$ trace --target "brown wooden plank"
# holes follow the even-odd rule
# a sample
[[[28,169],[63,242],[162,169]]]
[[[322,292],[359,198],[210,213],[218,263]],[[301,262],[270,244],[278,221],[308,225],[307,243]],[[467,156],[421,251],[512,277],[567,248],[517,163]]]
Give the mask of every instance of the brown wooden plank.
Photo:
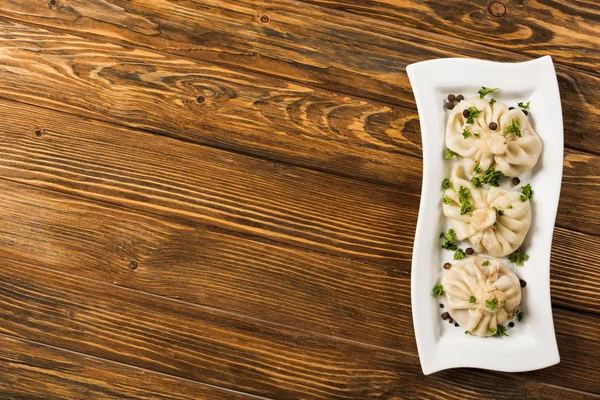
[[[125,43],[182,56],[186,58],[249,70],[351,95],[339,97],[347,102],[357,96],[376,100],[372,102],[363,101],[361,107],[337,107],[318,92],[306,99],[314,90],[292,84],[283,87],[300,89],[303,95],[289,93],[266,102],[255,98],[257,106],[269,106],[269,112],[255,119],[263,120],[274,117],[273,102],[297,115],[309,109],[313,117],[318,110],[345,114],[343,118],[321,119],[321,124],[333,121],[348,129],[336,129],[326,137],[357,136],[369,142],[365,147],[377,146],[402,152],[410,151],[411,131],[404,126],[414,127],[415,110],[412,92],[405,71],[406,64],[433,58],[461,56],[508,61],[524,61],[531,57],[480,44],[372,19],[355,18],[350,14],[322,8],[305,6],[289,0],[239,0],[204,2],[157,0],[95,0],[87,1],[65,0],[50,8],[43,2],[9,3],[0,11],[0,15],[16,20],[30,22],[79,36],[101,35],[103,40],[117,45],[108,61],[103,59],[99,67],[73,66],[72,51],[61,43],[80,43],[76,39],[56,34],[53,41],[44,40],[30,29],[4,27],[7,37],[3,45],[24,49],[28,61],[14,62],[45,75],[54,72],[51,80],[69,78],[61,71],[71,71],[98,82],[79,96],[89,100],[95,106],[78,104],[73,106],[102,113],[116,113],[120,107],[131,112],[119,116],[126,122],[138,116],[136,123],[148,126],[154,119],[150,113],[139,111],[142,100],[150,106],[163,106],[166,99],[173,126],[161,130],[180,132],[187,129],[187,135],[199,139],[190,129],[198,126],[198,114],[193,121],[181,115],[194,104],[188,99],[203,89],[209,101],[203,108],[203,115],[209,111],[212,116],[225,101],[232,105],[243,90],[231,90],[220,83],[207,82],[206,75],[217,74],[214,67],[200,75],[205,79],[190,79],[189,73],[166,73],[163,67],[156,71],[152,63],[145,67],[122,56],[121,44]],[[557,69],[562,95],[567,146],[600,155],[600,144],[590,127],[600,125],[600,92],[588,89],[600,86],[600,77],[558,64]],[[380,121],[393,127],[366,136],[356,131],[360,125],[345,125],[349,112],[362,114],[368,121]],[[138,81],[135,86],[150,86],[144,95],[121,96],[107,104],[106,97],[111,98],[111,87],[128,78]],[[36,102],[64,101],[64,94],[50,88],[43,91],[45,99],[33,87],[20,95]],[[58,58],[63,67],[36,66],[42,54],[46,65],[50,60],[47,53],[55,54],[52,63]],[[382,105],[378,101],[406,107],[413,115],[408,117]],[[161,97],[172,91],[175,83],[189,92],[183,97]],[[144,64],[163,56],[137,50],[136,55],[145,54]],[[220,145],[234,146],[232,133],[220,139]],[[103,49],[93,44],[94,51],[85,55],[93,61]],[[302,126],[287,123],[283,131],[298,131]],[[91,90],[102,90],[104,96],[93,99]],[[249,142],[244,145],[245,151],[257,151]],[[124,65],[115,68],[114,57],[120,58]],[[270,17],[268,24],[259,21],[264,14]],[[275,150],[262,149],[275,157]],[[310,137],[316,136],[314,129],[309,129]],[[179,59],[178,66],[183,67],[186,63]],[[381,163],[390,155],[376,159]],[[283,139],[280,134],[270,140]],[[315,101],[320,105],[308,107]],[[95,71],[101,71],[99,80]],[[286,118],[272,121],[290,121]],[[4,54],[0,61],[6,63]]]
[[[3,181],[0,196],[0,206],[3,211],[0,221],[0,255],[100,281],[280,323],[386,347],[397,347],[401,336],[411,335],[412,325],[409,309],[402,309],[410,302],[407,263],[403,263],[403,269],[373,265],[237,236],[217,229],[90,202],[9,182]]]
[[[237,235],[214,228],[88,201],[3,180],[0,195],[0,255],[83,277],[175,299],[228,311],[258,319],[377,346],[406,351],[415,351],[414,342],[404,340],[413,335],[410,308],[410,260],[401,261],[389,267],[347,259]],[[559,229],[555,233],[552,257],[552,290],[554,304],[580,310],[596,312],[600,297],[594,280],[600,271],[600,256],[596,250],[600,244],[600,238]]]
[[[589,372],[600,352],[600,342],[594,339],[600,332],[598,319],[562,311],[556,311],[557,329],[563,356],[563,364],[528,376],[531,382],[526,382],[518,375],[498,374],[469,370],[453,370],[427,377],[421,374],[416,354],[365,346],[256,321],[178,302],[168,301],[143,294],[9,261],[3,259],[0,275],[0,316],[5,322],[0,328],[3,333],[185,378],[275,398],[377,399],[386,398],[517,398],[533,394],[558,399],[573,394],[580,398],[586,393],[566,391],[556,385],[584,390],[597,395],[599,391],[594,375]],[[569,330],[572,325],[578,336],[571,336]]]
[[[421,0],[300,0],[303,2],[352,13],[359,16],[384,20],[403,28],[408,27],[459,39],[534,57],[549,55],[557,62],[569,66],[574,66],[598,74],[597,64],[600,60],[600,7],[597,1],[539,0],[529,0],[521,1],[505,0],[493,2],[488,0],[440,2]]]
[[[261,398],[194,382],[75,353],[14,338],[0,334],[0,397],[4,400],[61,400],[65,399],[80,400],[98,399],[109,400],[145,400],[149,399],[164,400],[212,400],[216,399],[249,400]]]
[[[0,122],[0,129],[5,133],[0,139],[0,146],[7,152],[0,168],[6,178],[77,195],[195,221],[243,233],[354,258],[390,265],[401,259],[410,259],[415,225],[403,223],[408,218],[416,218],[415,195],[400,192],[398,188],[382,186],[249,157],[132,130],[113,127],[105,124],[14,104],[9,108],[17,113]],[[45,129],[37,137],[35,126],[41,121]]]
[[[398,175],[398,166],[414,161],[406,155],[420,155],[417,116],[415,112],[258,75],[237,72],[205,63],[200,63],[147,51],[84,39],[29,26],[4,24],[0,28],[3,38],[0,42],[0,96],[7,98],[120,124],[246,153],[375,181],[382,181],[416,188],[420,187],[420,177]],[[411,131],[401,132],[403,126],[409,126]],[[204,99],[200,105],[197,99],[200,95]]]

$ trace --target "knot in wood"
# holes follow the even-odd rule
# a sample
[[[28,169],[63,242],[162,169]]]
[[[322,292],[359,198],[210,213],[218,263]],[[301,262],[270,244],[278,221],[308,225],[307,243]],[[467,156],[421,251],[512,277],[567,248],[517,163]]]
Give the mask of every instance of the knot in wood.
[[[260,19],[261,22],[263,23],[267,23],[271,20],[270,19],[267,15],[263,15]]]
[[[495,17],[501,17],[505,15],[507,11],[506,8],[505,4],[499,1],[493,1],[489,4],[488,8],[488,12]]]

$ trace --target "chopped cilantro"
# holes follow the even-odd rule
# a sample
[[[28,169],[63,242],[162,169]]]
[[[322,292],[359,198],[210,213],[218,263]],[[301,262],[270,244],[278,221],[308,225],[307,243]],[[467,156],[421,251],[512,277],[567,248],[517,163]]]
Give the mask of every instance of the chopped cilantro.
[[[503,325],[498,325],[497,328],[497,332],[498,336],[502,337],[503,336],[509,336],[506,332],[506,327]]]
[[[476,187],[480,187],[482,184],[481,178],[479,177],[474,177],[471,179],[471,183]]]
[[[523,263],[529,259],[529,256],[525,253],[520,252],[517,252],[510,254],[508,258],[511,263],[513,263],[518,266],[523,266]]]
[[[511,124],[506,127],[504,131],[505,135],[513,133],[518,137],[522,137],[521,131],[519,125],[515,119],[511,119]]]
[[[444,204],[448,204],[453,200],[448,197],[448,196],[444,196],[442,200],[442,201]]]
[[[474,122],[474,118],[476,118],[481,112],[481,110],[479,110],[475,107],[472,106],[467,109],[469,113],[469,115],[467,118],[466,123],[469,124],[473,124]]]
[[[507,209],[513,209],[513,205],[512,204],[508,206]]]
[[[487,332],[493,335],[494,334],[496,333],[496,329],[491,327],[487,329]]]
[[[481,169],[479,165],[478,165],[474,167],[474,172],[479,174],[481,173]]]
[[[487,260],[483,262],[482,265],[483,266],[488,266],[490,265],[490,261],[488,260]]]
[[[476,298],[473,296],[471,296],[469,300],[469,303],[474,303],[476,302]]]
[[[456,240],[456,234],[453,229],[449,229],[447,234],[443,232],[440,234],[440,238],[444,238],[444,244],[442,244],[442,248],[447,250],[454,251],[458,248],[455,242]]]
[[[455,251],[454,256],[454,260],[459,260],[463,259],[466,255],[465,251],[459,248]]]
[[[486,300],[485,303],[486,307],[493,311],[496,307],[498,303],[497,299],[495,298],[494,298],[490,301]]]
[[[485,175],[481,178],[483,183],[492,186],[498,187],[499,185],[498,181],[505,176],[503,172],[498,170],[495,170],[492,166],[485,171]]]
[[[471,332],[467,330],[463,333],[466,335],[471,335]]]
[[[432,292],[433,296],[437,297],[443,295],[444,293],[443,286],[440,284],[434,286]]]
[[[482,99],[488,94],[496,91],[500,89],[498,88],[489,88],[483,87],[478,91],[478,95],[479,94],[481,99]]]
[[[530,199],[533,194],[534,193],[530,184],[528,184],[526,185],[521,187],[522,194],[520,197],[521,201],[524,202]]]
[[[459,190],[459,202],[461,205],[461,215],[463,215],[467,213],[472,211],[473,208],[470,201],[470,193],[469,189],[466,188],[461,186]]]
[[[492,98],[489,103],[491,105],[495,104],[496,102],[497,101],[493,98]]]
[[[523,318],[523,312],[518,312],[517,314],[517,318],[519,322],[521,322]]]
[[[473,133],[469,131],[468,127],[466,127],[462,132],[463,138],[466,139],[474,135],[473,134]]]
[[[448,178],[444,178],[441,185],[442,189],[449,189],[451,186],[450,182]]]
[[[530,101],[526,102],[528,103],[519,102],[518,105],[520,108],[525,109],[529,109]]]
[[[445,159],[447,160],[449,160],[454,156],[459,154],[447,148],[448,153],[446,154]]]
[[[496,211],[496,215],[499,217],[504,215],[504,211],[502,210],[497,209],[496,207],[491,207]]]

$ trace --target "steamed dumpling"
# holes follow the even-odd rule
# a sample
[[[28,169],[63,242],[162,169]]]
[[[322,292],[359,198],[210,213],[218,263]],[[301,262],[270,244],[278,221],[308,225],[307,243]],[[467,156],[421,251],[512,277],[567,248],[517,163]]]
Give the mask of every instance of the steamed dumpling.
[[[503,172],[507,176],[517,176],[531,169],[537,162],[541,152],[542,144],[541,140],[530,124],[528,118],[522,111],[517,109],[509,110],[505,104],[498,102],[491,104],[486,100],[476,97],[461,101],[451,112],[446,126],[446,146],[459,155],[467,171],[471,172],[478,165],[483,171],[491,167]],[[463,111],[470,107],[474,107],[481,112],[473,119],[473,123],[467,123],[467,119],[463,115]],[[488,125],[494,121],[498,126],[494,131]],[[509,126],[518,127],[518,137],[516,129],[510,130]],[[505,133],[508,127],[510,132]]]
[[[516,191],[510,191],[497,187],[486,189],[474,186],[466,177],[461,165],[457,164],[453,169],[450,181],[452,186],[443,193],[449,200],[443,204],[443,214],[448,217],[459,241],[468,238],[477,252],[486,252],[495,257],[502,257],[514,252],[523,242],[531,224],[531,209],[529,200],[521,201],[521,193]],[[463,187],[463,194],[467,193],[471,206],[471,210],[461,209],[460,191]]]
[[[472,335],[483,336],[489,336],[495,333],[498,325],[506,322],[512,319],[521,301],[521,289],[518,277],[499,261],[493,259],[481,257],[468,257],[453,265],[443,279],[442,284],[447,302],[447,308],[449,313],[465,331],[469,331]],[[488,265],[482,266],[485,261]]]

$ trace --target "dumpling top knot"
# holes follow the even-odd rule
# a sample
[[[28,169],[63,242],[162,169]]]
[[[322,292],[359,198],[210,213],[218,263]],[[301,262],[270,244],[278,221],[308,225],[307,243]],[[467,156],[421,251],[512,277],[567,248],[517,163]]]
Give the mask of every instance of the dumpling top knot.
[[[531,169],[537,162],[542,150],[542,141],[531,125],[526,115],[518,109],[509,110],[504,103],[498,102],[491,104],[486,100],[475,97],[459,102],[450,114],[446,129],[446,147],[459,155],[466,170],[471,174],[476,166],[484,170],[491,167],[503,172],[505,176],[515,177]]]

